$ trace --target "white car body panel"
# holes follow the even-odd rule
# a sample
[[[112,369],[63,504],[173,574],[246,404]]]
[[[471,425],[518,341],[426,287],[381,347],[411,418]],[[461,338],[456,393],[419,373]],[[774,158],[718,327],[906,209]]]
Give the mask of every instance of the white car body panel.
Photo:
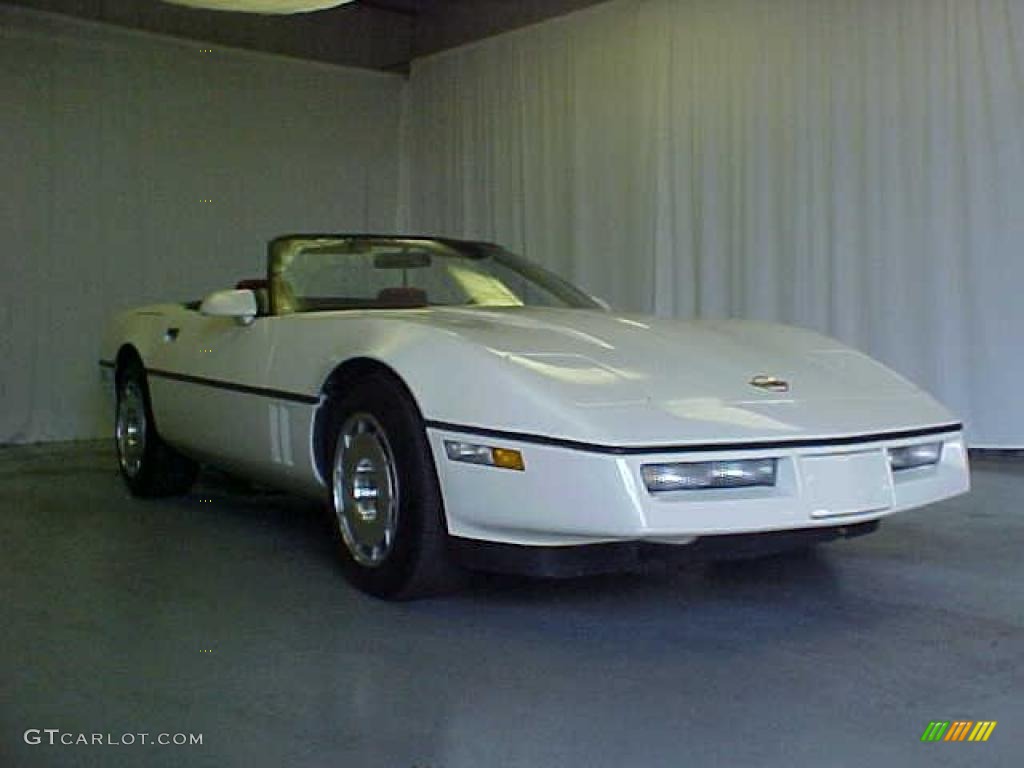
[[[840,525],[879,518],[965,492],[969,486],[967,455],[957,420],[930,396],[868,357],[811,331],[743,321],[689,322],[587,310],[451,308],[337,311],[262,317],[247,325],[168,303],[120,314],[107,330],[100,355],[109,366],[130,345],[146,366],[156,422],[164,439],[187,454],[257,477],[266,483],[320,497],[326,494],[314,453],[314,426],[326,379],[341,363],[362,357],[386,365],[406,383],[425,420],[444,499],[450,534],[471,539],[544,546],[638,539],[684,543],[698,536]],[[777,487],[649,494],[639,474],[643,463],[757,457],[780,458]],[[445,438],[520,449],[527,470],[516,472],[449,461],[442,446]],[[939,465],[895,473],[888,468],[887,447],[940,440],[945,444]],[[773,375],[791,383],[788,393],[766,392],[749,384],[756,375]]]
[[[889,472],[885,448],[913,441],[878,441],[832,448],[803,448],[686,453],[670,452],[627,456],[591,453],[558,447],[500,440],[491,443],[522,450],[527,469],[523,473],[499,472],[468,464],[440,462],[440,478],[447,505],[451,533],[469,538],[539,546],[563,545],[637,539],[684,544],[699,536],[849,525],[865,522],[963,493],[967,490],[967,456],[961,436],[953,431],[943,437],[944,449],[940,465],[896,473]],[[684,491],[655,495],[648,493],[640,476],[641,464],[677,461],[707,461],[724,458],[776,457],[780,460],[778,484],[773,488]],[[474,439],[457,433],[430,430],[435,456],[443,454],[442,439]]]

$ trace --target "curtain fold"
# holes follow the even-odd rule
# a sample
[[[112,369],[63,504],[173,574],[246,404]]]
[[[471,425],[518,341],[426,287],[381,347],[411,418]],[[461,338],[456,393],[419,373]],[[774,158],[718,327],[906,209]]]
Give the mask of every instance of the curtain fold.
[[[936,394],[965,419],[973,446],[1024,447],[1024,412],[1017,384],[1024,374],[1024,302],[1019,297],[1024,279],[1024,4],[1012,0],[617,0],[587,10],[416,62],[409,83],[404,161],[409,176],[402,208],[407,229],[497,240],[563,273],[621,308],[688,317],[739,316],[798,324],[827,332],[878,357]]]

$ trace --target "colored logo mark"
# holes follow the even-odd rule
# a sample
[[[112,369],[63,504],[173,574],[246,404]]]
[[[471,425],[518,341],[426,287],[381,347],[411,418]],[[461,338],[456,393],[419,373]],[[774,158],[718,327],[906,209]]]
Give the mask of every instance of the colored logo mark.
[[[998,721],[931,721],[920,738],[922,742],[953,741],[961,742],[966,741],[979,742],[988,741]]]

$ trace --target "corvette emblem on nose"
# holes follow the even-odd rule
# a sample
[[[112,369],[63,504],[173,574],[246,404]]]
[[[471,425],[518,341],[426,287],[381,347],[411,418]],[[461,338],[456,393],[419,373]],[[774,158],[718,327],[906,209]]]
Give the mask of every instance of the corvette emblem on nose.
[[[790,387],[788,382],[777,377],[766,375],[759,375],[751,379],[749,383],[753,386],[767,391],[776,392],[788,392]]]

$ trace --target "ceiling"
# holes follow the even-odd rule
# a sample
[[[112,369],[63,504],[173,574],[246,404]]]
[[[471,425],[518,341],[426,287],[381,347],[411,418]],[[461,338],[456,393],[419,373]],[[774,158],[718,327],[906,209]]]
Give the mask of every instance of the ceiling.
[[[577,10],[604,0],[358,0],[348,5],[317,12],[284,16],[271,16],[198,10],[152,0],[0,0],[0,5],[13,5],[156,33],[200,41],[344,65],[404,73],[415,58]]]

